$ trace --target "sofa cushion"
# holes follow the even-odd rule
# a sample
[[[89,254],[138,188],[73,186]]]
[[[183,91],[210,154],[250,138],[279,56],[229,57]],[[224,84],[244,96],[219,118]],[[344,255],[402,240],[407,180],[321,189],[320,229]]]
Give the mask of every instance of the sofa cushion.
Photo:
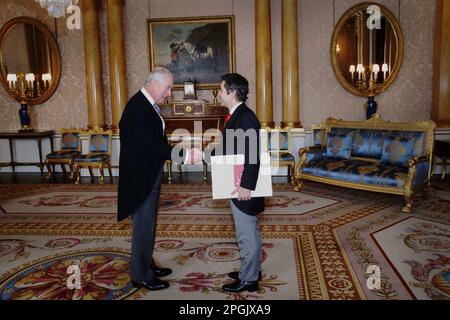
[[[312,131],[313,138],[313,142],[314,146],[321,146],[325,145],[326,131],[324,128],[314,128]]]
[[[352,146],[353,132],[346,134],[340,134],[328,133],[327,138],[327,158],[340,159],[350,159],[351,155]]]
[[[82,154],[78,151],[72,150],[58,150],[47,155],[46,158],[49,159],[55,160],[56,159],[68,159],[80,156]]]
[[[352,156],[359,157],[378,159],[380,159],[382,154],[383,140],[384,142],[383,132],[382,130],[356,129],[353,136],[352,151]]]
[[[322,177],[329,178],[335,180],[360,184],[402,188],[404,187],[407,176],[408,169],[404,167],[358,160],[350,160],[322,159],[324,160],[311,161],[302,169],[302,173]]]
[[[415,139],[410,139],[397,136],[389,136],[384,138],[383,148],[382,153],[381,162],[387,164],[394,165],[398,165],[404,167],[408,167],[408,161],[412,158],[415,144]]]
[[[413,140],[414,140],[414,147],[412,157],[421,156],[425,155],[425,132],[423,131],[402,131],[382,130],[384,137],[392,136],[397,137]]]

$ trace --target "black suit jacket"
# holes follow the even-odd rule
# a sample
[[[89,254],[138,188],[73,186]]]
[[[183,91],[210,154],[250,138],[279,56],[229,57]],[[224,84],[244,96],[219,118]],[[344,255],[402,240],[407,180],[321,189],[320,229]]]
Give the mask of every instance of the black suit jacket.
[[[243,103],[234,111],[230,119],[225,126],[223,130],[223,137],[220,151],[225,155],[228,154],[244,154],[245,158],[244,170],[243,172],[240,186],[250,190],[255,190],[257,182],[260,166],[260,123],[254,112]],[[243,212],[249,215],[256,215],[264,211],[265,207],[264,204],[265,198],[261,197],[257,198],[253,198],[248,201],[239,201],[236,199],[232,199],[233,203]],[[234,137],[234,146],[233,150],[227,150],[227,144],[233,143],[227,137],[227,129],[235,130],[242,129],[244,132],[250,129],[256,130],[256,142],[245,138],[241,139]],[[244,150],[239,150],[238,146],[245,146]],[[251,157],[250,152],[254,152]]]
[[[152,189],[163,165],[166,160],[171,159],[171,153],[172,149],[163,130],[162,122],[158,114],[151,104],[146,98],[143,93],[139,91],[129,101],[126,106],[119,123],[120,133],[120,162],[119,167],[120,173],[118,191],[118,215],[117,220],[120,221],[133,214],[148,196]]]

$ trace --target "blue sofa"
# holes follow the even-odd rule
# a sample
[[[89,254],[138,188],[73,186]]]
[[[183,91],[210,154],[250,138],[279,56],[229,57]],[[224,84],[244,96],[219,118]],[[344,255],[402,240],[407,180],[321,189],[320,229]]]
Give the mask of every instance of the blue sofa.
[[[346,121],[329,118],[320,126],[313,126],[312,131],[314,146],[300,149],[299,153],[300,159],[295,168],[295,191],[303,189],[303,180],[309,180],[339,186],[370,191],[400,195],[404,196],[405,204],[402,211],[407,213],[411,212],[413,195],[420,190],[425,193],[431,177],[431,165],[434,141],[434,132],[436,125],[433,121],[402,123],[393,123],[382,120],[378,114],[374,114],[371,119],[364,121]]]

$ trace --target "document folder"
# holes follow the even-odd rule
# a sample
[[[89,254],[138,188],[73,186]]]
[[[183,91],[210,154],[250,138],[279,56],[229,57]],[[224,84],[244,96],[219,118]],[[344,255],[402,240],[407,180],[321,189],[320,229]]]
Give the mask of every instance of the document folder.
[[[237,193],[232,196],[232,192],[240,185],[240,181],[244,167],[244,155],[226,155],[222,156],[211,156],[211,167],[212,185],[213,199],[229,199],[238,197]],[[257,182],[256,189],[251,193],[252,197],[271,197],[273,194],[271,173],[270,160],[270,153],[264,153],[260,155],[260,168]]]

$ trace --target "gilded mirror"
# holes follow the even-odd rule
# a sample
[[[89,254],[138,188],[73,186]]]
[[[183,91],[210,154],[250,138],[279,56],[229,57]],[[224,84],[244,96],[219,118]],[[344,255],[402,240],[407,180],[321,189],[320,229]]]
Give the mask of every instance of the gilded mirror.
[[[11,97],[20,103],[33,106],[46,102],[54,93],[59,83],[61,70],[61,58],[59,48],[57,42],[52,33],[46,25],[36,19],[28,17],[18,17],[6,22],[0,31],[0,78],[3,85]]]
[[[389,88],[398,76],[403,59],[404,43],[401,28],[394,15],[385,7],[379,4],[371,2],[366,2],[354,6],[344,13],[334,29],[331,45],[331,56],[333,69],[338,80],[345,89],[358,96],[373,97]]]

